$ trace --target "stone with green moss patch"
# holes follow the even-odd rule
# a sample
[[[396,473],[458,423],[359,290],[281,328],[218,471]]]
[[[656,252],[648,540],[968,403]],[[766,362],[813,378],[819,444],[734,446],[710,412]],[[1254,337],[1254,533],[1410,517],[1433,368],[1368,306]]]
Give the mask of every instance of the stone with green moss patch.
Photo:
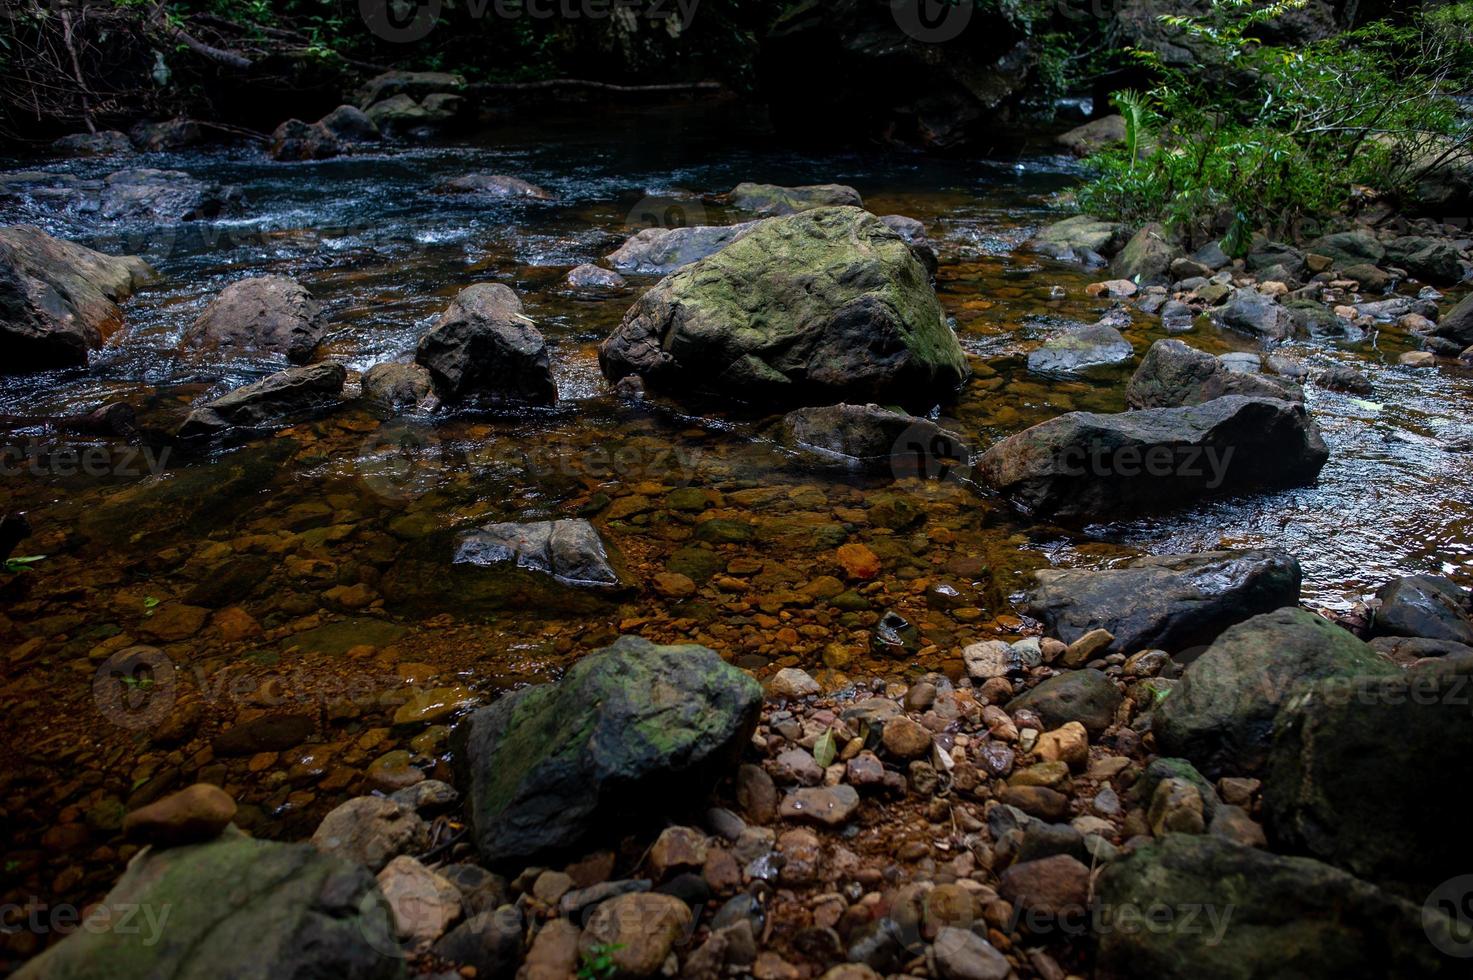
[[[474,840],[484,859],[492,863],[567,850],[596,834],[608,834],[644,816],[698,799],[733,761],[754,728],[761,701],[761,685],[708,648],[693,645],[659,646],[637,637],[624,637],[575,664],[560,682],[521,689],[470,715],[454,731],[452,743],[462,774]]]

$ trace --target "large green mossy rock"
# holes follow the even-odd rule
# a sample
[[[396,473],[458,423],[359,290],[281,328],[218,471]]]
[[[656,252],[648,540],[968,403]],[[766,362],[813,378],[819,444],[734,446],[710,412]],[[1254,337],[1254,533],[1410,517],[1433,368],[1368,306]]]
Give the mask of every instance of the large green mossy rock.
[[[636,374],[652,387],[678,392],[702,392],[757,403],[776,401],[813,404],[871,400],[930,406],[952,394],[968,374],[965,355],[944,317],[926,270],[899,233],[871,214],[855,207],[825,207],[758,223],[743,238],[663,279],[640,298],[599,351],[603,373],[612,381]]]
[[[1400,675],[1339,679],[1318,683],[1285,705],[1279,714],[1264,783],[1265,810],[1272,839],[1287,849],[1302,850],[1377,882],[1402,884],[1418,900],[1454,873],[1473,870],[1473,837],[1462,831],[1473,797],[1467,782],[1469,746],[1473,743],[1473,657],[1437,659]]]
[[[1106,867],[1097,884],[1094,920],[1099,937],[1098,976],[1123,980],[1314,980],[1318,978],[1462,976],[1468,962],[1441,955],[1435,942],[1457,949],[1446,918],[1383,892],[1371,884],[1312,859],[1279,856],[1214,837],[1174,834],[1136,849]]]
[[[27,980],[295,980],[332,977],[336,980],[395,980],[405,975],[404,961],[394,931],[392,913],[368,869],[321,853],[309,844],[284,844],[258,840],[233,833],[210,843],[142,853],[77,932],[24,966],[15,976]]]
[[[1400,672],[1354,635],[1316,615],[1300,608],[1286,608],[1254,617],[1225,630],[1200,657],[1189,665],[1180,681],[1155,711],[1154,729],[1161,752],[1187,758],[1210,777],[1255,772],[1265,761],[1279,707],[1311,683],[1330,678],[1396,674]]]
[[[658,646],[638,637],[625,637],[581,660],[557,683],[523,688],[470,715],[455,729],[453,741],[475,842],[484,859],[494,863],[565,850],[598,833],[604,835],[652,813],[670,814],[699,799],[735,760],[755,726],[762,698],[760,684],[707,648],[694,645]]]

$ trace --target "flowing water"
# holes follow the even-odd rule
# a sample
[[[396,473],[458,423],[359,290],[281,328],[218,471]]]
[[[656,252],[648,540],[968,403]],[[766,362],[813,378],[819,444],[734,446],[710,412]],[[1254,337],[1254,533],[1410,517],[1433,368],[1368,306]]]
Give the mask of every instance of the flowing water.
[[[1121,411],[1128,366],[1070,380],[1029,375],[1023,357],[1056,327],[1096,320],[1105,307],[1083,291],[1092,277],[1019,248],[1079,176],[1073,162],[1029,145],[992,161],[939,160],[893,153],[797,154],[772,145],[760,125],[736,109],[613,111],[597,121],[553,117],[456,145],[402,148],[311,164],[274,164],[252,150],[147,155],[131,165],[171,168],[242,188],[249,204],[235,220],[162,227],[108,225],[33,201],[2,215],[108,251],[144,253],[163,277],[125,304],[127,328],[83,370],[3,379],[0,403],[9,451],[0,511],[27,510],[37,533],[16,554],[48,556],[3,582],[4,732],[12,749],[0,799],[8,828],[3,900],[83,901],[101,895],[129,852],[116,833],[122,809],[199,778],[221,783],[244,804],[239,822],[261,836],[304,836],[327,809],[409,754],[429,772],[443,765],[444,728],[394,727],[392,713],[417,690],[465,686],[479,695],[548,675],[621,632],[709,644],[762,675],[787,664],[849,676],[959,669],[960,645],[1021,627],[1010,601],[1039,566],[1114,562],[1141,553],[1280,544],[1301,558],[1311,607],[1344,610],[1393,576],[1424,570],[1473,579],[1473,374],[1453,367],[1413,372],[1394,364],[1408,338],[1385,332],[1352,344],[1290,344],[1288,354],[1352,361],[1375,381],[1374,402],[1310,387],[1309,401],[1333,454],[1315,487],[1206,502],[1191,509],[1075,531],[1029,521],[956,474],[874,478],[803,468],[767,439],[769,419],[618,399],[599,377],[596,351],[633,296],[588,300],[563,289],[567,268],[605,255],[637,226],[738,221],[706,197],[742,181],[851,183],[874,212],[921,218],[943,257],[936,288],[972,361],[973,379],[941,416],[977,447],[1068,410]],[[175,426],[193,399],[225,391],[283,366],[234,356],[201,361],[176,356],[181,330],[231,280],[269,272],[296,276],[326,306],[332,330],[322,353],[358,370],[404,355],[459,289],[484,280],[512,285],[550,344],[561,398],[556,408],[388,420],[356,406],[227,451],[133,455],[123,443],[60,430],[55,419],[123,399],[146,430]],[[467,576],[448,564],[450,535],[475,523],[590,515],[640,586],[615,599]],[[475,171],[515,174],[549,189],[555,200],[475,202],[433,193],[440,180]],[[273,750],[271,737],[217,755],[209,739],[225,726],[259,717],[284,731],[301,724],[307,745]],[[889,609],[919,628],[919,642],[900,658],[872,652],[873,627]],[[845,586],[835,548],[864,542],[885,564],[876,580]],[[1199,324],[1186,340],[1214,352],[1255,349],[1253,341]],[[141,642],[159,648],[156,657],[118,683],[116,654]],[[647,583],[676,570],[702,586],[693,596],[663,597]],[[1138,314],[1126,335],[1139,353],[1163,334],[1158,321]],[[106,162],[16,162],[91,177],[107,173]],[[87,449],[106,462],[76,473],[65,452]],[[16,466],[15,448],[38,451],[36,462]]]

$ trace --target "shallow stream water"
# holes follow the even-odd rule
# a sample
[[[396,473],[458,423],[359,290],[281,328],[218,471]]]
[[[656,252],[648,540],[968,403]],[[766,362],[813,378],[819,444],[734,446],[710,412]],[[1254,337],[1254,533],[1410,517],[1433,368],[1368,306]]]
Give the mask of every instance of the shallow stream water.
[[[958,669],[962,644],[1023,628],[1010,602],[1036,567],[1114,562],[1142,553],[1279,544],[1300,557],[1310,607],[1344,611],[1393,576],[1428,570],[1473,581],[1473,372],[1452,367],[1415,371],[1395,365],[1409,338],[1388,331],[1353,344],[1291,343],[1285,353],[1351,361],[1374,380],[1373,401],[1309,387],[1309,403],[1333,453],[1316,487],[1211,501],[1186,510],[1073,531],[1031,521],[961,478],[865,477],[803,468],[766,439],[768,419],[617,399],[598,373],[596,350],[635,295],[589,300],[564,290],[562,277],[650,223],[723,223],[741,219],[707,198],[743,181],[853,184],[872,211],[922,219],[943,258],[936,288],[972,361],[973,379],[940,417],[982,449],[1000,437],[1069,410],[1121,411],[1130,365],[1068,380],[1029,375],[1023,357],[1055,328],[1097,319],[1107,306],[1083,291],[1095,277],[1030,254],[1020,244],[1055,213],[1054,195],[1078,182],[1077,166],[1042,144],[999,160],[943,160],[885,153],[798,154],[773,145],[759,123],[736,108],[614,111],[598,119],[552,117],[451,145],[404,146],[322,163],[274,164],[252,149],[146,155],[125,165],[170,168],[242,188],[248,202],[239,219],[168,227],[110,226],[34,201],[1,215],[110,252],[146,255],[162,278],[125,304],[126,329],[83,370],[6,378],[0,392],[6,446],[47,450],[36,465],[7,466],[0,511],[27,510],[37,533],[16,552],[48,556],[4,583],[4,732],[12,748],[0,798],[8,827],[3,892],[55,902],[98,898],[127,856],[115,833],[123,809],[203,777],[223,785],[244,804],[240,822],[261,836],[303,837],[330,806],[372,785],[366,771],[400,749],[433,774],[445,732],[391,724],[395,709],[418,690],[467,688],[477,696],[543,677],[622,632],[711,645],[761,675],[788,664],[850,677]],[[192,400],[238,386],[284,365],[240,359],[184,360],[176,352],[181,331],[229,281],[268,272],[294,275],[326,306],[332,329],[321,353],[358,370],[405,354],[461,287],[487,280],[512,285],[550,344],[561,398],[555,409],[387,420],[357,406],[228,451],[140,457],[119,443],[58,431],[54,420],[121,399],[133,404],[145,429],[177,425]],[[641,587],[612,601],[554,588],[499,588],[455,573],[448,563],[448,535],[481,522],[590,515]],[[548,188],[554,200],[474,202],[433,193],[440,180],[475,171],[513,174]],[[218,754],[209,741],[221,729],[259,716],[311,732],[299,747]],[[872,652],[873,626],[890,609],[920,629],[919,648],[899,658]],[[855,540],[880,555],[883,572],[863,587],[844,585],[834,549]],[[120,692],[110,671],[114,654],[138,642],[158,647],[161,659]],[[48,454],[58,447],[105,449],[105,472],[74,474]],[[1253,340],[1199,324],[1185,340],[1213,352],[1257,349]],[[100,177],[117,161],[8,161],[9,165]],[[681,571],[701,587],[690,597],[664,597],[646,584],[662,571]],[[1139,314],[1126,334],[1139,354],[1163,334],[1157,319]]]

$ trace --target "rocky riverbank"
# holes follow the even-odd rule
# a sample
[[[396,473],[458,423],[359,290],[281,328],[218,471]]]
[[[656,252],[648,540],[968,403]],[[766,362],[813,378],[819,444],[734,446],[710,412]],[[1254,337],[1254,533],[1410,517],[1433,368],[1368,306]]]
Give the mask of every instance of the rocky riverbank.
[[[25,976],[222,972],[250,934],[259,975],[862,977],[1297,975],[1452,975],[1453,923],[1421,908],[1443,881],[1445,836],[1463,809],[1444,783],[1468,718],[1454,709],[1473,640],[1466,590],[1439,576],[1399,578],[1336,622],[1300,607],[1310,554],[1209,539],[1211,547],[1142,558],[1102,523],[1146,517],[1168,524],[1230,500],[1275,511],[1349,453],[1338,392],[1461,377],[1458,361],[1348,371],[1332,344],[1423,344],[1455,335],[1469,243],[1429,224],[1415,249],[1383,227],[1347,228],[1302,249],[1265,242],[1245,260],[1181,248],[1157,231],[1065,223],[1038,241],[1088,230],[1063,260],[1113,254],[1109,280],[1014,252],[992,261],[935,215],[923,224],[840,184],[787,186],[728,181],[699,196],[719,222],[614,234],[555,225],[578,253],[545,265],[465,256],[346,310],[321,283],[376,275],[368,254],[228,269],[201,295],[164,305],[159,362],[190,381],[140,397],[111,357],[149,326],[125,295],[145,268],[28,228],[10,228],[20,325],[3,336],[7,356],[40,335],[73,336],[61,383],[98,383],[85,423],[98,438],[190,453],[163,478],[83,497],[73,529],[49,505],[31,513],[52,574],[6,580],[7,692],[29,719],[52,714],[48,765],[78,772],[65,786],[29,767],[7,806],[39,829],[15,863],[26,889],[99,895],[124,861],[130,866],[83,930],[45,950],[47,933],[16,933]],[[321,475],[389,438],[537,450],[550,431],[667,454],[694,439],[714,457],[692,472],[596,473],[588,458],[527,480],[500,456],[438,471],[433,491],[416,496],[413,470]],[[456,209],[555,209],[566,190],[544,176],[468,171],[420,184],[442,220]],[[410,341],[388,356],[356,347],[377,317],[407,322]],[[94,739],[72,726],[76,693],[117,727]],[[28,177],[27,204],[89,214],[90,197],[38,194]],[[984,265],[997,276],[985,292],[962,277]],[[1351,261],[1382,247],[1376,278]],[[384,298],[417,291],[412,315]]]

